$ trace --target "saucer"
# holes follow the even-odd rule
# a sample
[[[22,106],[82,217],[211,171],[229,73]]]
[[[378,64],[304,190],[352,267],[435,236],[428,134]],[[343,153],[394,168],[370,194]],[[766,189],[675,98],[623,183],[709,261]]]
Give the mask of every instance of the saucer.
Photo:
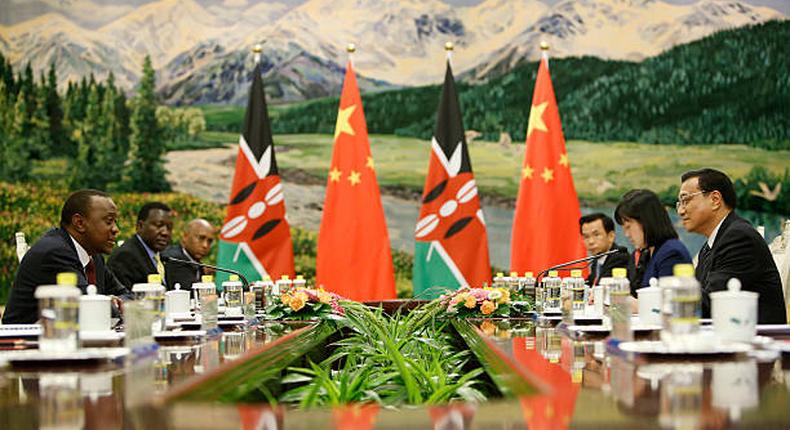
[[[621,342],[618,346],[621,351],[646,355],[658,355],[665,356],[680,355],[684,356],[699,355],[729,355],[742,353],[746,353],[752,350],[752,346],[748,344],[735,342],[721,343],[693,342],[670,344],[660,341],[636,341],[632,342]]]
[[[101,361],[116,361],[121,359],[129,353],[129,348],[81,348],[75,351],[65,351],[57,352],[53,351],[27,350],[10,351],[0,352],[0,362],[17,363],[55,363],[78,362]]]
[[[104,331],[79,331],[79,337],[80,341],[87,342],[117,341],[119,341],[123,339],[125,335],[123,332],[118,332],[111,330]]]

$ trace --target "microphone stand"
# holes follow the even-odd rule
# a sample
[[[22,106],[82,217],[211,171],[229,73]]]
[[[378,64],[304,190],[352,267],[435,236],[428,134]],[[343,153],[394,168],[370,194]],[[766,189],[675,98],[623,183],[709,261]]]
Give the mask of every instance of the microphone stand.
[[[163,262],[170,262],[180,264],[189,265],[194,267],[207,268],[212,269],[216,271],[228,273],[237,275],[242,281],[247,290],[249,290],[250,283],[244,275],[238,271],[234,270],[197,262],[193,261],[179,259],[173,257],[163,256],[162,259]]]
[[[598,254],[552,266],[540,272],[536,278],[536,286],[542,278],[550,271],[560,269],[570,270],[573,269],[583,269],[589,267],[592,263],[594,261],[602,257],[618,253],[620,250],[614,249]],[[570,267],[580,263],[588,263],[583,266],[579,267]]]

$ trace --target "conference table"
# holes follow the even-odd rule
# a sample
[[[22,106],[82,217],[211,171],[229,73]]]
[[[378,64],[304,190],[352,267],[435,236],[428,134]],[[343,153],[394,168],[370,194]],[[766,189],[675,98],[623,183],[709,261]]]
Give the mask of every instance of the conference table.
[[[264,369],[289,354],[294,357],[317,345],[329,345],[337,336],[322,323],[262,323],[240,326],[201,339],[164,341],[148,353],[121,361],[77,366],[58,364],[45,367],[16,365],[0,368],[0,429],[35,428],[249,429],[377,428],[388,429],[419,428],[464,429],[573,428],[788,428],[790,424],[790,357],[781,353],[771,353],[660,358],[624,354],[603,337],[575,332],[556,322],[530,319],[457,321],[453,325],[506,395],[478,404],[461,403],[420,407],[381,408],[373,405],[352,405],[306,410],[283,404],[226,402],[221,399],[234,389],[219,387],[229,374],[248,375],[251,369]]]

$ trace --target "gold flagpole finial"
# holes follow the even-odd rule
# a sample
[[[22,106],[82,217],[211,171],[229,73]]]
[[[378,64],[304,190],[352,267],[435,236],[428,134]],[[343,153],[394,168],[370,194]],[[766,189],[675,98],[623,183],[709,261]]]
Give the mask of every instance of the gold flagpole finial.
[[[540,49],[543,51],[548,51],[550,48],[549,43],[545,41],[541,41],[540,44]]]
[[[453,51],[454,49],[454,44],[450,41],[449,41],[445,43],[444,48],[448,53]]]
[[[254,54],[254,61],[257,65],[260,62],[262,50],[262,44],[258,43],[259,44],[255,44],[252,50]]]
[[[356,51],[356,47],[354,43],[349,43],[346,48],[346,49],[349,54],[352,54]]]

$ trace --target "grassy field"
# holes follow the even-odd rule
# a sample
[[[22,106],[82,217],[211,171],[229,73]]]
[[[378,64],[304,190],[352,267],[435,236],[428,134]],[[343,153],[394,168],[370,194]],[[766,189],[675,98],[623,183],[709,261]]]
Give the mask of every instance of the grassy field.
[[[624,191],[634,188],[648,188],[658,192],[678,184],[680,175],[685,171],[703,166],[718,168],[728,173],[734,179],[744,176],[754,166],[762,166],[779,175],[790,163],[790,151],[768,151],[742,145],[709,145],[703,146],[657,145],[621,142],[596,143],[583,141],[570,141],[566,144],[579,197],[586,202],[617,201]],[[421,190],[428,164],[429,146],[428,141],[387,135],[371,135],[370,141],[380,185],[406,187]],[[518,176],[523,157],[524,143],[503,146],[498,143],[475,141],[469,145],[474,170],[481,193],[514,198],[518,187]],[[321,179],[326,176],[332,151],[332,135],[277,135],[274,139],[278,148],[277,159],[281,168],[300,168]],[[211,139],[215,142],[235,143],[239,136],[235,133],[211,132]]]

